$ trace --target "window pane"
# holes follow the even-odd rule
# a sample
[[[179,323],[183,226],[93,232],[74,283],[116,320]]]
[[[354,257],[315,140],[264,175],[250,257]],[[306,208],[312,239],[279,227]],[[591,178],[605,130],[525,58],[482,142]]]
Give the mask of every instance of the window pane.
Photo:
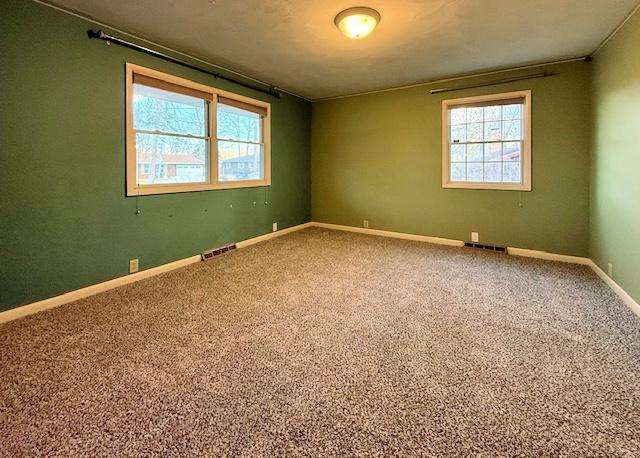
[[[495,162],[493,163],[484,163],[484,182],[502,182],[502,164],[499,162]]]
[[[134,129],[191,135],[203,137],[207,136],[207,101],[198,98],[146,86],[133,84],[133,119]]]
[[[493,106],[485,107],[484,110],[484,120],[485,122],[490,121],[498,121],[502,119],[502,106],[497,105],[499,106]]]
[[[219,141],[218,158],[219,156],[219,181],[235,181],[258,180],[263,179],[263,166],[262,149],[261,145],[228,141]]]
[[[522,140],[521,124],[522,124],[520,120],[514,121],[503,121],[503,140]]]
[[[202,183],[208,181],[207,153],[207,140],[146,133],[136,133],[137,183],[142,185],[159,184],[192,183]]]
[[[451,181],[466,181],[466,163],[451,163]]]
[[[457,142],[465,142],[466,140],[466,125],[458,125],[456,126],[452,126],[451,129],[451,141],[452,143]]]
[[[521,161],[521,142],[508,142],[503,144],[503,161]]]
[[[483,163],[479,163],[467,163],[467,180],[475,182],[483,182]]]
[[[504,106],[497,96],[495,102],[480,100],[477,106],[457,106],[449,109],[449,137],[450,149],[449,166],[450,182],[458,182],[504,184],[522,183],[524,144],[524,129],[525,103],[518,103]]]
[[[522,109],[523,105],[505,105],[503,108],[503,118],[501,119],[507,120],[511,120],[522,119]]]
[[[521,183],[521,162],[503,162],[503,182],[514,183]]]
[[[471,124],[467,124],[467,142],[478,142],[482,141],[483,123],[473,123]]]
[[[456,108],[450,110],[451,123],[452,125],[456,125],[463,124],[467,122],[466,113],[466,109],[464,108]]]
[[[470,123],[474,123],[483,122],[484,119],[483,114],[483,108],[481,107],[471,107],[473,108],[468,108],[468,122]]]
[[[467,160],[470,162],[483,162],[483,144],[471,144],[467,146]]]
[[[502,143],[489,143],[484,145],[484,161],[489,162],[494,162],[502,160]]]
[[[489,122],[484,124],[484,141],[497,141],[501,140],[501,121],[495,122]]]
[[[451,147],[451,161],[454,162],[464,162],[466,159],[466,146],[463,144],[452,144]]]
[[[249,142],[260,143],[262,138],[261,131],[262,126],[261,117],[259,114],[219,103],[218,106],[217,127],[219,139],[234,140]]]

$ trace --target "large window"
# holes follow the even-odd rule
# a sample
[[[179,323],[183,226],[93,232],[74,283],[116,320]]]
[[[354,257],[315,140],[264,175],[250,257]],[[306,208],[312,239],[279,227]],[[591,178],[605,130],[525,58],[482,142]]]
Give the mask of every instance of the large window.
[[[443,187],[448,188],[515,190],[531,191],[531,94],[530,90],[496,95],[447,100],[443,101]]]
[[[229,93],[190,81],[127,63],[127,195],[139,195],[230,188],[263,186],[270,185],[270,107],[268,103]]]

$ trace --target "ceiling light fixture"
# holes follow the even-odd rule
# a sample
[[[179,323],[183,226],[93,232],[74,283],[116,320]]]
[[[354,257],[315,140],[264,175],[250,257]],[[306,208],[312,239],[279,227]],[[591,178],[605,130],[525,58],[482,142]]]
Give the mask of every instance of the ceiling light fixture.
[[[335,18],[334,22],[344,35],[352,39],[361,39],[371,34],[379,22],[381,18],[380,14],[374,9],[366,7],[353,7],[340,12]]]

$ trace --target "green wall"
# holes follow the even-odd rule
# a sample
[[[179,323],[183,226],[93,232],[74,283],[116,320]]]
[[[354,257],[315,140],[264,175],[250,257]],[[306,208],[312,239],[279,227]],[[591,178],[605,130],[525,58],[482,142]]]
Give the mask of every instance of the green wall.
[[[471,231],[478,231],[482,242],[581,256],[588,255],[590,78],[590,65],[582,61],[489,77],[493,79],[546,70],[557,74],[552,77],[430,96],[428,90],[444,84],[429,85],[314,103],[312,121],[312,213],[314,221],[359,226],[367,219],[371,228],[465,240],[469,240]],[[533,192],[450,189],[442,189],[441,102],[445,99],[511,91],[532,89],[532,182]],[[482,81],[487,77],[461,81],[457,83]]]
[[[139,258],[142,270],[196,254],[204,249],[270,232],[274,220],[283,228],[312,220],[360,227],[366,218],[371,228],[468,240],[472,231],[478,231],[482,242],[581,256],[591,256],[605,272],[612,262],[614,280],[640,301],[640,205],[636,205],[640,194],[640,148],[635,137],[640,128],[640,12],[635,15],[596,57],[593,64],[576,62],[499,75],[503,77],[547,70],[557,74],[552,77],[436,95],[427,93],[438,84],[313,103],[286,94],[279,100],[140,53],[86,38],[86,31],[94,24],[33,2],[21,0],[0,0],[0,24],[3,35],[0,71],[1,136],[0,191],[0,311],[128,274],[128,259]],[[212,191],[125,198],[124,62],[135,63],[272,103],[272,186],[260,188]],[[441,101],[445,99],[525,89],[533,90],[533,192],[445,189],[441,187]],[[467,78],[464,82],[481,82],[494,77]]]
[[[86,38],[91,23],[26,0],[0,0],[0,29],[2,33],[0,80],[1,133],[0,138],[0,242],[2,247],[0,269],[0,311],[128,274],[128,259],[139,258],[141,270],[196,254],[205,249],[271,232],[271,222],[278,221],[280,229],[310,221],[310,103],[286,94],[279,100],[131,50]],[[272,185],[267,188],[207,191],[143,197],[125,197],[125,119],[124,76],[125,62],[135,63],[272,103]],[[136,216],[136,203],[142,212]]]
[[[640,143],[638,139],[640,134],[640,11],[636,13],[602,50],[594,57],[593,88],[593,136],[591,190],[591,223],[590,254],[592,259],[607,273],[609,263],[613,264],[613,279],[636,300],[640,303]]]

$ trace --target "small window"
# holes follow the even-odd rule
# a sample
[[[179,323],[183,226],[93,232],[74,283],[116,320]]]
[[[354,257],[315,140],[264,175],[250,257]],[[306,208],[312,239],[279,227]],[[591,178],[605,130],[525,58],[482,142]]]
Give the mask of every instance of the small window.
[[[221,167],[226,172],[220,175],[220,181],[257,180],[261,180],[264,147],[262,137],[261,121],[264,113],[252,107],[248,107],[222,98],[218,105],[218,157]],[[231,170],[223,167],[230,162],[237,162],[238,168]],[[251,166],[255,167],[252,172]],[[244,171],[247,164],[248,169]]]
[[[443,187],[450,188],[513,190],[531,191],[531,91],[518,92],[486,96],[449,100],[443,101]]]
[[[265,186],[270,184],[270,105],[264,102],[233,94],[190,81],[127,63],[127,195],[139,195],[245,187]],[[254,165],[254,170],[243,166],[249,163]]]

